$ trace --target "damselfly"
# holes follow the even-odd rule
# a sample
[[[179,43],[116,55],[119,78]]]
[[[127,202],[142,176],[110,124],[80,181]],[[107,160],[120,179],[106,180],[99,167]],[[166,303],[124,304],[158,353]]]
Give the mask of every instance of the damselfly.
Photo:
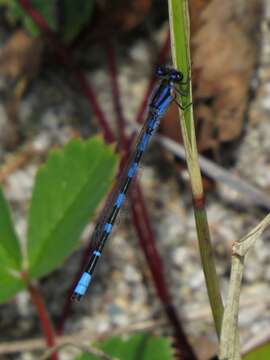
[[[96,227],[92,239],[92,249],[88,263],[73,292],[73,298],[79,300],[86,292],[91,280],[92,276],[105,244],[111,232],[120,209],[125,199],[126,195],[131,183],[135,176],[144,153],[151,137],[159,124],[161,118],[170,105],[175,99],[174,91],[175,91],[185,96],[185,92],[181,89],[181,85],[187,85],[183,81],[183,74],[177,70],[164,66],[157,68],[156,75],[160,78],[160,82],[155,90],[149,105],[149,112],[144,125],[139,135],[134,151],[123,172],[112,196],[110,203],[102,220]],[[184,107],[178,104],[183,110],[187,109],[189,105]]]

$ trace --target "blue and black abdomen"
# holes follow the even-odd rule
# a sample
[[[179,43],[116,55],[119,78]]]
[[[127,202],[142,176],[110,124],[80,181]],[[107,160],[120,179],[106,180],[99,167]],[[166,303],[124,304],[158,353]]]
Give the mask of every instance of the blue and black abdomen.
[[[170,104],[173,100],[172,92],[173,80],[175,80],[167,77],[172,73],[170,71],[161,82],[154,95],[150,103],[148,117],[143,128],[140,133],[138,141],[134,151],[124,171],[120,181],[116,188],[114,196],[112,196],[112,201],[108,208],[104,221],[97,226],[93,235],[94,241],[88,264],[85,270],[77,284],[74,290],[73,297],[79,299],[84,295],[90,283],[94,270],[101,255],[104,245],[112,230],[112,228],[120,209],[123,203],[130,185],[136,174],[139,167],[139,164],[152,135],[157,127],[162,116]]]

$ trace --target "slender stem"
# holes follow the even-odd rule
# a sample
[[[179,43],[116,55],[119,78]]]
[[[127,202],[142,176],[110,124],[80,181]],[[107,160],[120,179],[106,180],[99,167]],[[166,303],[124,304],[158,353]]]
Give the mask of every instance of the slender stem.
[[[244,258],[236,255],[232,255],[232,261],[230,281],[230,285],[228,295],[228,299],[225,307],[222,325],[220,343],[220,360],[241,360],[239,345],[238,321],[239,305],[241,286],[244,268]]]
[[[164,330],[168,328],[164,320],[158,321],[150,319],[152,320],[144,320],[146,321],[132,323],[127,326],[117,327],[113,325],[108,329],[100,333],[93,333],[93,331],[84,329],[79,331],[78,330],[74,332],[64,336],[60,336],[56,338],[56,344],[61,344],[65,343],[70,342],[76,343],[78,346],[86,344],[101,342],[105,340],[109,337],[116,336],[125,336],[134,334],[140,332],[153,332],[156,328]],[[43,338],[32,338],[16,341],[0,342],[0,355],[4,355],[11,354],[42,350],[46,349],[46,345]]]
[[[55,337],[53,327],[51,323],[47,312],[43,301],[42,297],[37,289],[31,284],[29,284],[28,287],[29,292],[31,297],[31,299],[36,308],[42,330],[48,346],[50,348],[54,347],[56,343],[55,341]],[[58,356],[56,352],[55,352],[51,354],[51,360],[58,360]]]
[[[212,248],[206,211],[205,206],[199,204],[204,204],[204,201],[202,199],[198,199],[193,201],[195,221],[202,265],[205,277],[206,284],[208,292],[210,304],[218,337],[220,337],[221,326],[222,322],[223,311],[221,311],[222,298],[221,297],[218,280],[215,267],[214,256]]]
[[[67,347],[72,347],[77,349],[84,353],[89,355],[90,358],[97,358],[101,360],[117,360],[117,358],[111,357],[101,350],[89,345],[79,345],[76,343],[69,341],[70,342],[66,342],[59,344],[55,345],[53,349],[49,349],[37,360],[45,360],[49,359],[54,351],[59,351]]]
[[[122,105],[120,99],[120,92],[117,79],[117,70],[115,54],[113,46],[110,41],[107,41],[105,48],[108,67],[111,83],[112,97],[115,115],[116,115],[118,132],[119,132],[120,138],[121,147],[125,150],[129,150],[129,141],[125,133],[125,124],[126,122],[124,116]]]
[[[244,260],[247,253],[264,231],[270,224],[270,214],[268,214],[259,224],[240,240],[234,243],[232,251],[232,263],[228,297],[223,317],[220,344],[220,360],[239,360],[240,357],[238,326],[238,321],[239,305],[241,286],[244,268]]]
[[[154,236],[149,220],[147,220],[147,216],[146,208],[142,200],[142,194],[137,184],[134,184],[134,191],[129,195],[132,199],[132,213],[133,219],[141,246],[150,269],[155,287],[159,297],[163,305],[165,311],[172,326],[173,327],[177,346],[183,360],[195,360],[197,358],[183,330],[179,317],[170,297],[164,275],[163,264],[157,249]]]
[[[193,200],[193,204],[196,227],[201,259],[207,287],[210,304],[218,337],[220,337],[222,318],[224,310],[215,266],[214,255],[211,243],[210,234],[205,206],[205,202],[200,169],[198,159],[198,154],[196,142],[195,129],[193,114],[192,97],[191,70],[191,65],[189,44],[190,40],[188,0],[168,0],[169,6],[170,23],[172,47],[172,55],[175,68],[182,72],[185,78],[189,83],[188,93],[184,96],[178,96],[178,101],[187,109],[184,111],[179,108],[180,116],[180,121],[187,162],[191,185]]]

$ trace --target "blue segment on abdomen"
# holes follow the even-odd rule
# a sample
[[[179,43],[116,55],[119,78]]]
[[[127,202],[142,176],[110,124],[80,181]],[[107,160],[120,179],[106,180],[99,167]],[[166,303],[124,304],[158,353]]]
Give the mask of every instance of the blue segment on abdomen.
[[[85,272],[84,272],[79,281],[74,291],[74,293],[78,294],[82,296],[85,294],[88,287],[90,283],[91,279],[91,275],[89,273]]]
[[[112,229],[112,224],[108,223],[107,222],[104,226],[104,231],[108,233],[110,233]]]
[[[138,149],[143,152],[145,149],[149,141],[151,135],[146,133],[145,132],[138,146]]]
[[[115,205],[117,208],[121,208],[120,207],[122,204],[125,198],[125,194],[124,193],[120,193],[117,197],[116,202],[115,200]]]
[[[128,173],[128,177],[132,178],[136,172],[137,171],[138,163],[134,162],[129,169]]]
[[[154,118],[150,119],[150,120],[147,125],[150,130],[154,130],[158,124],[158,121]]]

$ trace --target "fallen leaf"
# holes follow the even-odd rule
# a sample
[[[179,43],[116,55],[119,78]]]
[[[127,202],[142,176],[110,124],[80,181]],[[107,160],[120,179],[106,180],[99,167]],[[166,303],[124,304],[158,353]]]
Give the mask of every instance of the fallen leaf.
[[[109,34],[114,37],[124,32],[132,30],[144,20],[151,7],[152,0],[132,0],[128,1],[122,0],[118,0],[112,1],[108,0],[98,1],[95,16],[95,27],[93,30],[95,35],[99,37],[104,37],[104,35]]]
[[[242,132],[244,121],[244,116],[248,106],[250,83],[255,67],[257,51],[257,44],[255,40],[256,28],[260,19],[259,12],[260,4],[255,0],[228,0],[224,2],[217,0],[194,0],[190,1],[191,9],[191,24],[192,34],[191,38],[195,115],[198,127],[198,143],[200,150],[218,149],[220,143],[232,141],[238,138]]]
[[[5,148],[12,149],[18,144],[20,136],[17,124],[18,122],[18,107],[25,90],[27,88],[29,80],[35,77],[38,71],[40,65],[43,46],[43,41],[39,38],[33,38],[24,31],[22,30],[16,30],[0,51],[0,75],[6,78],[7,86],[5,92],[5,109],[7,113],[9,121],[5,130],[8,135],[3,144]]]
[[[22,30],[18,30],[12,34],[12,35],[3,48],[0,49],[0,74],[15,79],[20,76],[28,76],[33,77],[38,69],[40,64],[41,58],[41,54],[43,46],[43,41],[39,38],[33,38],[26,33],[26,32]]]

